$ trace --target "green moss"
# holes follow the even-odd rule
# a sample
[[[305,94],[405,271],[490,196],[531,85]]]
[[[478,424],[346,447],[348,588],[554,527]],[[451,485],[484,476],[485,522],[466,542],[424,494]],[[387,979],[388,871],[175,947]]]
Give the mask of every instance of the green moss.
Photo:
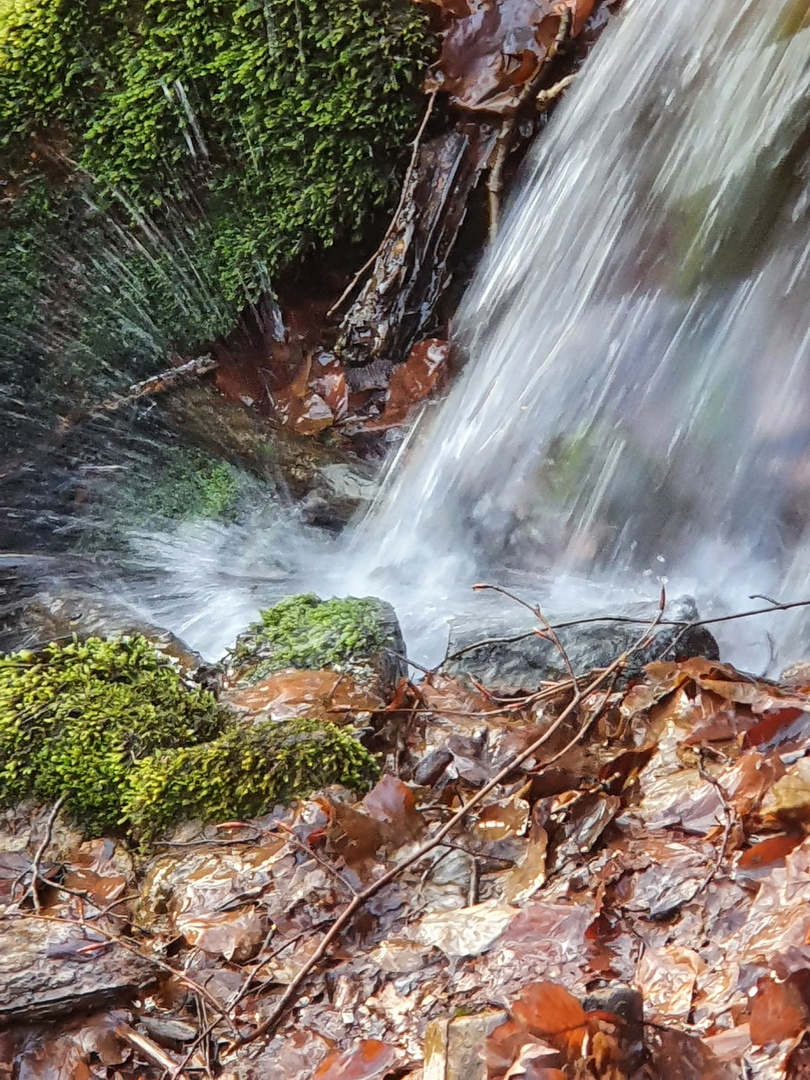
[[[174,448],[167,452],[156,474],[135,484],[127,497],[137,518],[143,520],[155,517],[172,521],[202,519],[237,520],[240,499],[254,486],[248,476],[227,462],[222,461],[200,451]]]
[[[0,280],[20,273],[14,249],[22,249],[26,290],[17,302],[26,311],[39,303],[47,327],[54,319],[51,287],[58,300],[68,264],[82,294],[93,332],[80,317],[74,330],[84,341],[83,359],[111,349],[118,331],[138,340],[141,352],[183,350],[227,330],[244,304],[268,289],[272,277],[306,251],[360,235],[373,208],[392,202],[420,106],[417,84],[433,49],[426,10],[405,0],[145,0],[0,0],[0,151],[6,163],[2,214],[16,213],[15,236],[0,246]],[[50,202],[48,236],[41,236],[39,205],[27,216],[23,207],[44,184]],[[127,307],[125,319],[106,318],[104,306]]]
[[[361,789],[377,774],[373,758],[347,731],[306,719],[244,728],[204,690],[184,683],[176,667],[140,635],[116,641],[95,639],[50,645],[41,650],[0,656],[0,806],[31,796],[47,802],[64,795],[66,810],[92,835],[126,825],[145,841],[173,823],[192,817],[210,821],[255,814],[334,782]]]
[[[351,598],[323,601],[311,593],[287,598],[272,608],[260,611],[261,621],[251,624],[247,632],[239,637],[232,655],[232,662],[241,684],[257,682],[273,672],[288,668],[307,669],[337,668],[350,662],[367,663],[369,656],[382,649],[387,639],[384,624],[384,608],[379,600]]]
[[[140,635],[118,641],[105,641],[95,638],[61,645],[52,643],[37,653],[23,652],[0,657],[0,804],[31,796],[46,800],[66,796],[66,808],[92,833],[119,825],[123,798],[133,764],[161,747],[176,747],[211,739],[222,731],[228,717],[208,692],[184,684],[175,666]]]
[[[339,783],[356,790],[366,790],[379,771],[373,758],[350,734],[332,724],[322,724],[315,720],[301,719],[283,722],[265,721],[245,730],[233,726],[218,738],[206,744],[160,752],[138,763],[131,776],[124,807],[125,816],[145,839],[179,819],[222,820],[255,816],[278,804],[288,802],[329,784]]]

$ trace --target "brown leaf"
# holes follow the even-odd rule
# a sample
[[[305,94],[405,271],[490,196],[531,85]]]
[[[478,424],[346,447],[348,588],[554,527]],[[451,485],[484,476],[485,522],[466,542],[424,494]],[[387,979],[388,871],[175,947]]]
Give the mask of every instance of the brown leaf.
[[[383,1077],[396,1063],[399,1054],[395,1047],[377,1040],[364,1040],[351,1050],[331,1054],[320,1063],[313,1075],[313,1080],[376,1080]]]
[[[445,383],[449,375],[450,345],[444,339],[430,338],[415,345],[404,363],[396,365],[392,373],[387,391],[384,410],[380,418],[365,425],[365,431],[381,430],[400,425],[405,422],[414,406],[420,403]]]
[[[252,686],[227,691],[222,698],[228,703],[255,713],[268,712],[276,719],[302,716],[340,723],[349,719],[353,713],[374,712],[385,706],[383,700],[369,689],[361,688],[349,672],[338,678],[334,671],[286,670],[275,674]]]
[[[339,801],[322,797],[313,800],[325,809],[330,816],[330,822],[326,831],[327,846],[330,852],[341,856],[348,865],[358,863],[372,857],[384,843],[383,831],[379,823],[367,815]]]
[[[735,1080],[737,1073],[720,1061],[703,1041],[684,1032],[673,1030],[658,1029],[651,1036],[651,1075],[658,1080]]]
[[[454,106],[467,110],[509,115],[518,104],[523,86],[533,78],[544,61],[559,29],[561,16],[567,8],[572,14],[571,34],[577,35],[593,9],[595,0],[560,0],[554,4],[549,0],[498,0],[491,4],[471,2],[469,14],[453,19],[444,37],[440,57],[428,80],[428,89],[437,88],[449,93]],[[452,10],[460,10],[454,3]]]
[[[563,987],[555,983],[546,981],[526,986],[512,1006],[512,1010],[516,1018],[523,1023],[534,1034],[547,1039],[571,1032],[583,1025],[586,1020],[586,1014],[579,1001]]]
[[[483,840],[502,840],[509,836],[521,835],[525,830],[529,816],[529,804],[523,799],[513,797],[490,803],[481,810],[477,817],[474,827],[476,834]]]
[[[189,919],[178,919],[178,927],[190,945],[195,945],[209,954],[224,957],[227,961],[244,962],[256,955],[267,934],[266,921],[254,907],[226,912],[215,912]]]
[[[394,844],[398,846],[416,837],[423,829],[422,815],[417,811],[413,791],[402,781],[392,775],[385,775],[364,798],[362,803],[365,813],[379,824],[385,842],[390,845]]]
[[[798,1036],[810,1023],[810,1012],[800,988],[800,980],[793,975],[781,982],[769,976],[759,981],[750,1016],[750,1031],[752,1042],[757,1045],[763,1045],[770,1042],[777,1042]]]
[[[810,720],[806,710],[795,706],[791,706],[767,712],[760,721],[750,728],[746,733],[743,745],[747,747],[769,747],[777,745],[798,734],[802,733]]]
[[[744,852],[737,863],[737,870],[745,870],[760,869],[783,861],[785,857],[803,842],[805,836],[799,835],[783,835],[770,838],[755,844]]]

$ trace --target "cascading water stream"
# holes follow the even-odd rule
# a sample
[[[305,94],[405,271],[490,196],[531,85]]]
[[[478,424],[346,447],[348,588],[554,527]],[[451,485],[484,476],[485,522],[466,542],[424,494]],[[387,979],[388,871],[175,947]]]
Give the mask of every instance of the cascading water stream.
[[[648,579],[665,574],[678,590],[695,589],[711,600],[734,599],[722,580],[733,577],[741,598],[760,589],[808,588],[810,564],[801,565],[810,494],[810,42],[806,4],[731,0],[697,6],[688,0],[632,0],[595,51],[527,165],[503,230],[463,305],[456,335],[467,357],[466,370],[389,481],[382,499],[354,539],[357,563],[376,563],[378,582],[429,580],[433,590],[510,567],[553,578],[558,605],[573,574],[592,578],[596,603],[610,603],[609,585],[650,597],[657,591]]]
[[[661,576],[673,592],[696,594],[704,614],[747,608],[749,593],[766,592],[788,600],[810,594],[810,183],[810,21],[807,0],[720,0],[699,7],[689,0],[628,0],[593,52],[526,165],[500,235],[463,304],[455,333],[467,365],[446,400],[419,423],[397,457],[371,515],[337,543],[300,526],[280,495],[258,497],[255,517],[236,526],[194,523],[160,534],[127,529],[121,548],[77,558],[76,593],[85,605],[88,581],[126,610],[172,630],[214,660],[259,608],[293,591],[383,596],[396,606],[413,659],[435,663],[444,652],[448,617],[485,611],[469,588],[480,577],[520,585],[550,613],[613,608],[630,599],[656,600]],[[25,534],[36,553],[35,530],[61,530],[66,555],[80,526],[52,506],[51,474],[25,459],[19,483],[31,485],[21,525],[7,518],[9,544]],[[767,630],[781,634],[780,662],[808,651],[783,615],[778,622],[743,623],[726,654],[742,666],[760,667],[768,660]],[[132,462],[117,455],[104,420],[86,468],[118,470],[149,473],[149,409],[143,409],[125,432]],[[33,415],[20,405],[18,445],[25,443]],[[70,573],[56,560],[52,591],[61,595]],[[60,490],[76,489],[73,465],[60,478]]]

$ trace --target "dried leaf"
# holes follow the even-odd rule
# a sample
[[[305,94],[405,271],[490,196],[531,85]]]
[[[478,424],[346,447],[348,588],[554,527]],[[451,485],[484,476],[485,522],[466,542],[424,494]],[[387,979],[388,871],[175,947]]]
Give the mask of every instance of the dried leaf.
[[[385,844],[399,846],[413,839],[421,833],[424,827],[422,815],[417,811],[413,791],[402,781],[392,775],[385,775],[364,798],[362,803],[365,813],[379,824]]]
[[[178,931],[183,934],[190,945],[195,945],[207,953],[240,963],[250,959],[256,955],[267,934],[267,921],[255,907],[225,912],[214,912],[208,915],[188,919],[181,917],[177,920]]]
[[[657,948],[646,948],[637,967],[636,984],[656,1017],[661,1020],[686,1020],[691,1012],[693,995],[697,978],[706,965],[693,950],[674,945]]]
[[[541,982],[527,986],[513,1004],[512,1010],[516,1018],[521,1022],[535,1035],[547,1039],[571,1032],[581,1027],[586,1023],[586,1014],[579,1001],[563,987],[553,982]]]
[[[367,431],[382,430],[405,423],[413,407],[422,402],[445,383],[449,375],[450,345],[444,339],[431,338],[414,345],[404,363],[396,365],[390,379],[383,412],[379,419],[364,425]]]
[[[535,76],[559,30],[560,16],[566,8],[572,13],[571,33],[577,36],[593,9],[595,0],[565,0],[555,3],[545,0],[499,0],[492,5],[471,3],[469,13],[453,19],[444,37],[440,57],[428,81],[428,88],[437,87],[449,93],[454,106],[467,110],[507,115],[515,110],[523,86]],[[455,1],[448,10],[455,12],[463,10]]]
[[[778,1042],[798,1036],[810,1023],[810,1012],[801,987],[802,979],[794,975],[781,982],[770,976],[759,981],[750,1016],[750,1033],[752,1042],[756,1045],[763,1045],[770,1042]]]
[[[396,1063],[400,1054],[394,1046],[375,1040],[364,1040],[351,1050],[331,1054],[322,1061],[313,1074],[313,1080],[376,1080],[383,1077]]]
[[[787,835],[770,838],[755,844],[743,853],[737,863],[736,870],[757,870],[783,862],[787,855],[803,842],[805,836]]]
[[[491,900],[477,905],[458,910],[425,915],[410,932],[414,940],[424,945],[436,947],[450,958],[480,955],[494,943],[516,915],[516,909]]]
[[[384,700],[368,688],[359,686],[350,672],[337,677],[333,671],[289,670],[277,673],[252,686],[227,691],[222,697],[227,703],[254,713],[268,713],[275,719],[304,716],[336,723],[345,722],[358,714],[376,712],[384,707]]]
[[[477,834],[481,839],[498,841],[510,836],[520,836],[525,831],[529,816],[529,804],[523,799],[514,797],[490,803],[483,808],[477,816],[474,827]]]

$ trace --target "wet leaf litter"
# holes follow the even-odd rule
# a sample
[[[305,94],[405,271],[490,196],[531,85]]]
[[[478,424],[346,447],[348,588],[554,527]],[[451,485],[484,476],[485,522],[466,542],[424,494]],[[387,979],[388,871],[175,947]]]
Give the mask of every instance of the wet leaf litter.
[[[758,678],[713,659],[654,660],[629,684],[618,679],[631,658],[625,654],[612,669],[495,693],[468,677],[431,673],[389,688],[387,700],[347,692],[331,705],[322,672],[300,671],[240,702],[264,714],[298,693],[306,705],[360,712],[375,731],[384,774],[364,797],[334,787],[257,819],[181,826],[146,853],[131,853],[116,839],[83,840],[54,808],[7,814],[0,842],[3,949],[0,1047],[14,1075],[116,1078],[170,1074],[360,1078],[366,1077],[599,1078],[774,1076],[800,1078],[810,1054],[810,770],[810,677],[800,668],[782,683]],[[661,612],[639,633],[640,648],[656,631]]]

